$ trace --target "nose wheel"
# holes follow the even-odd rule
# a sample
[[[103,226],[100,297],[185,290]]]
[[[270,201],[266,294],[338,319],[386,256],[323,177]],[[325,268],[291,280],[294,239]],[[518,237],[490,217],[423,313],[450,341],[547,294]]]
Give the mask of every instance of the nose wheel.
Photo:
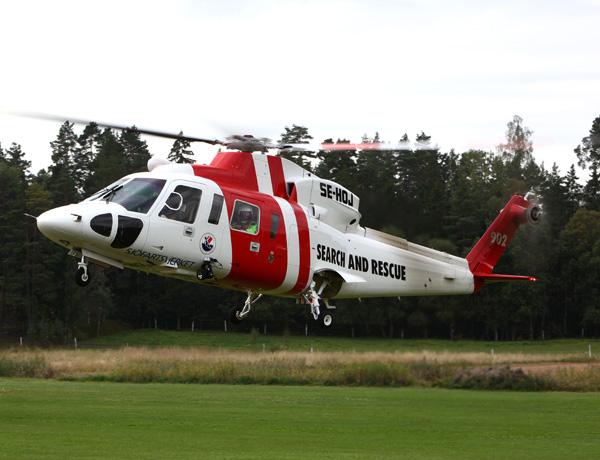
[[[91,279],[90,273],[88,269],[88,262],[83,255],[81,259],[78,263],[78,267],[76,271],[75,278],[76,283],[80,286],[83,287],[87,286],[90,283]]]

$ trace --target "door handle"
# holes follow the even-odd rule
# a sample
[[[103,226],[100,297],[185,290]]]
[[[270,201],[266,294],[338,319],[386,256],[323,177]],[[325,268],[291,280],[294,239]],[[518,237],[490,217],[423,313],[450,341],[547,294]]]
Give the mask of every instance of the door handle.
[[[184,227],[184,235],[190,237],[192,237],[194,233],[194,231],[193,227],[189,226],[185,226],[187,227]]]

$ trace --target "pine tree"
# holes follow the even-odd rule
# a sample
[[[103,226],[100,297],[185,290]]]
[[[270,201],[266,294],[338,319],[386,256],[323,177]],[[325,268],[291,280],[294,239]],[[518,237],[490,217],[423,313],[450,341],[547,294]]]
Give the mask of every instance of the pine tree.
[[[319,150],[315,156],[320,160],[315,169],[315,173],[320,177],[334,181],[351,190],[356,190],[357,179],[355,175],[356,167],[356,150],[337,150],[325,151]],[[351,142],[346,139],[337,139],[336,144],[347,144]],[[333,139],[327,139],[322,142],[325,144],[333,144]]]
[[[600,211],[600,163],[592,162],[590,166],[590,175],[588,180],[583,189],[583,200],[586,208],[592,210]]]
[[[120,135],[119,138],[125,158],[128,170],[128,173],[147,171],[147,162],[151,157],[150,153],[149,153],[146,141],[142,140],[139,132],[135,126],[131,127],[131,128],[123,130]]]
[[[544,171],[544,180],[540,185],[540,189],[543,197],[544,209],[544,219],[552,221],[552,227],[556,229],[562,228],[566,222],[565,216],[567,196],[567,191],[564,178],[559,174],[558,165],[554,163],[550,172]]]
[[[592,165],[600,166],[600,116],[593,120],[589,135],[583,138],[581,142],[574,150],[578,159],[578,163],[580,167],[585,168]]]
[[[561,234],[560,243],[562,258],[560,268],[561,281],[565,292],[565,303],[564,320],[565,332],[575,333],[584,317],[586,311],[597,307],[598,299],[600,292],[600,287],[597,280],[600,275],[600,244],[600,212],[586,209],[579,209],[568,222]],[[571,317],[571,321],[567,321],[567,317]]]
[[[53,164],[49,167],[50,179],[48,186],[53,198],[54,204],[60,206],[76,202],[78,198],[75,179],[73,175],[73,158],[78,147],[77,138],[73,130],[73,124],[67,121],[60,128],[56,140],[50,143],[52,150],[52,158]]]
[[[437,147],[431,146],[431,137],[422,132],[416,136],[416,148],[398,151],[396,157],[396,194],[398,200],[395,206],[397,223],[404,231],[408,238],[414,238],[419,235],[424,239],[423,243],[431,237],[443,235],[430,233],[432,229],[441,230],[440,223],[447,208],[447,197],[442,166],[442,158]]]
[[[581,142],[574,150],[578,159],[579,167],[585,168],[590,167],[590,175],[583,191],[583,198],[586,208],[594,210],[600,210],[600,116],[593,120],[588,136],[584,137]]]
[[[112,130],[105,128],[98,137],[98,150],[91,166],[91,169],[86,186],[86,190],[93,192],[99,190],[133,171],[129,168],[122,145]]]
[[[280,139],[279,142],[283,144],[300,144],[309,143],[313,138],[308,132],[308,128],[294,124],[293,124],[291,128],[285,127]],[[280,156],[292,161],[305,169],[312,170],[312,165],[311,160],[315,158],[315,153],[313,152],[301,150],[290,150],[286,149],[279,152]]]
[[[75,181],[76,191],[80,197],[84,197],[94,191],[86,189],[89,179],[91,171],[90,170],[99,149],[99,139],[101,132],[96,123],[92,122],[85,126],[83,133],[77,138],[78,146],[74,152],[72,165],[73,177]]]
[[[169,154],[167,158],[170,161],[177,163],[191,164],[195,162],[193,158],[194,152],[190,148],[190,142],[186,138],[178,137],[174,142]],[[183,136],[183,132],[180,130],[179,136]]]
[[[31,162],[25,159],[25,154],[19,144],[12,143],[11,147],[4,153],[5,159],[9,165],[17,169],[20,173],[20,177],[23,184],[26,182],[29,176],[29,172],[28,171],[31,166]]]
[[[567,214],[570,218],[580,206],[582,197],[582,186],[578,181],[579,179],[576,174],[574,164],[572,164],[565,178],[565,185],[567,196],[567,203],[568,209]]]
[[[47,330],[42,331],[43,326],[52,323],[50,319],[61,301],[58,292],[59,282],[56,273],[57,259],[62,261],[62,267],[59,261],[58,266],[64,270],[65,262],[64,252],[40,234],[34,221],[30,219],[26,222],[25,231],[26,236],[25,257],[23,267],[25,274],[26,307],[25,312],[26,323],[23,327],[28,335],[35,337],[47,336]],[[38,174],[27,190],[25,197],[26,209],[29,214],[38,215],[53,207],[52,196],[43,183],[45,179],[44,174]]]
[[[394,214],[385,211],[393,209],[397,206],[395,198],[396,166],[396,153],[389,150],[365,149],[356,154],[356,167],[353,172],[354,190],[360,197],[361,208],[365,216],[363,223],[377,229],[396,222],[388,218]],[[378,132],[371,138],[365,134],[360,141],[364,144],[378,144],[382,142]]]
[[[26,303],[24,288],[23,263],[25,256],[25,242],[24,231],[26,226],[25,209],[25,191],[27,187],[27,169],[30,163],[25,160],[20,145],[13,143],[9,150],[2,153],[0,164],[0,217],[0,270],[0,328],[14,331],[18,326],[15,322]]]
[[[448,207],[446,216],[443,222],[446,235],[454,241],[458,247],[456,255],[464,256],[473,245],[476,240],[485,230],[493,214],[486,215],[490,191],[491,159],[489,153],[482,151],[469,151],[454,159],[448,159],[452,177],[448,181]]]

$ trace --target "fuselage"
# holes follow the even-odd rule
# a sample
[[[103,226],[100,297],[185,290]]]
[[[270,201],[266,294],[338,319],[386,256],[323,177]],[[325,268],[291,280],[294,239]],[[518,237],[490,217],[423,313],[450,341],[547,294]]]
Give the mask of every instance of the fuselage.
[[[281,296],[297,297],[310,288],[319,289],[323,298],[339,298],[467,294],[474,291],[474,279],[466,260],[359,226],[358,197],[336,183],[322,179],[284,159],[259,153],[227,152],[218,155],[210,166],[174,164],[154,165],[149,172],[132,174],[82,202],[50,210],[38,217],[38,227],[51,240],[97,263],[148,272],[198,283]],[[215,277],[200,281],[196,275],[204,264],[210,264]]]

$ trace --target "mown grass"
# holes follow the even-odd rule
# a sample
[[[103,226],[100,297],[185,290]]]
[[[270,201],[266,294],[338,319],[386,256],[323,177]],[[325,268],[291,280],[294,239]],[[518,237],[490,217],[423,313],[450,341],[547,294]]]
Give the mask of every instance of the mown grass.
[[[0,379],[0,458],[21,459],[40,458],[53,459],[148,458],[275,459],[403,458],[418,459],[562,459],[566,458],[593,459],[600,457],[600,398],[595,394],[454,391],[425,389],[253,386],[153,384],[144,385],[16,379]]]
[[[588,352],[588,346],[592,345],[592,352],[600,354],[600,339],[573,339],[538,341],[506,341],[496,342],[465,340],[450,341],[446,340],[357,338],[353,339],[339,337],[263,335],[257,332],[249,333],[202,331],[194,332],[142,329],[119,333],[81,342],[81,346],[95,348],[130,346],[162,347],[167,346],[216,348],[253,351],[309,351],[312,347],[313,351],[355,351],[359,352],[372,351],[402,352],[411,351],[434,351],[467,352],[494,353],[575,354],[585,357]]]

